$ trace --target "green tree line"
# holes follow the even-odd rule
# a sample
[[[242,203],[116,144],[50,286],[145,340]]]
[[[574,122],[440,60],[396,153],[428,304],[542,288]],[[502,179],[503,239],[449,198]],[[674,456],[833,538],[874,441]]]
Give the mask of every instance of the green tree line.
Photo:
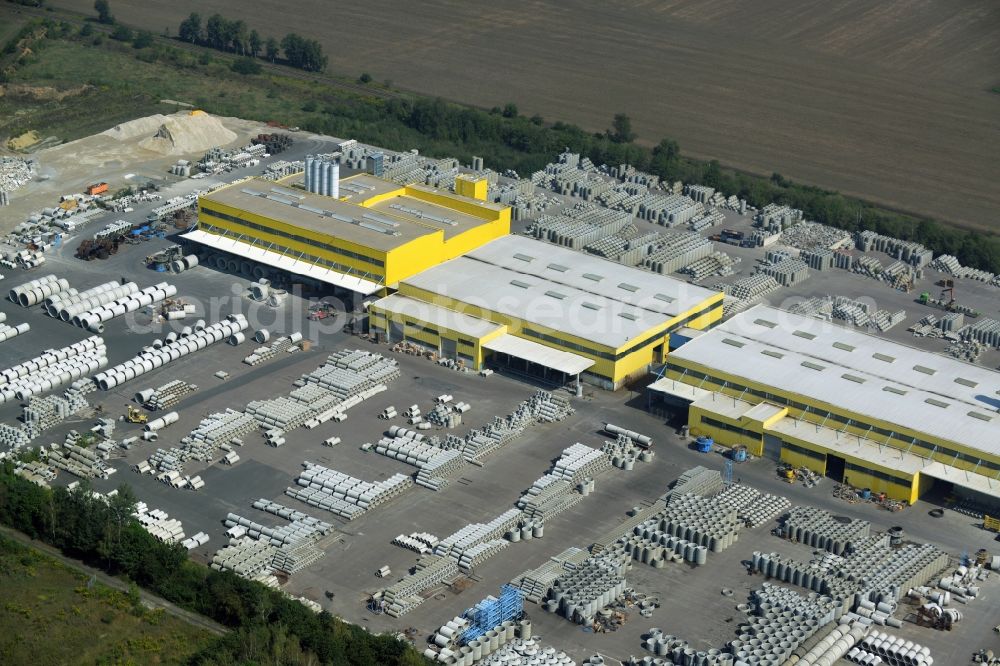
[[[143,529],[133,515],[136,505],[134,493],[125,484],[106,502],[93,496],[86,482],[73,490],[41,487],[14,474],[10,460],[0,465],[0,523],[61,549],[64,553],[117,576],[123,576],[179,606],[203,614],[232,630],[196,655],[192,663],[208,665],[253,664],[271,663],[281,665],[318,664],[367,666],[373,664],[417,665],[426,663],[420,654],[394,637],[370,634],[357,626],[345,623],[324,612],[319,614],[265,586],[227,572],[217,571],[190,561],[183,546],[162,544]]]
[[[510,169],[524,176],[542,168],[565,148],[583,154],[598,164],[618,165],[628,163],[668,181],[705,184],[747,200],[750,205],[759,207],[774,202],[802,209],[808,218],[850,231],[868,230],[924,244],[938,254],[953,254],[965,265],[1000,274],[1000,236],[956,228],[928,218],[895,211],[826,189],[796,183],[778,174],[760,176],[723,167],[716,161],[701,161],[684,156],[676,140],[664,139],[651,148],[638,144],[628,116],[618,113],[607,131],[594,133],[560,121],[546,123],[540,116],[521,116],[513,103],[486,111],[436,99],[398,94],[388,99],[347,95],[331,87],[312,86],[307,91],[276,78],[266,83],[270,94],[293,100],[298,109],[280,120],[312,131],[353,138],[395,150],[420,149],[423,153],[437,157],[453,156],[467,162],[472,155],[482,156],[491,167],[502,171]],[[257,107],[218,97],[199,97],[197,101],[206,111],[265,121],[276,119],[262,115]],[[248,37],[249,59],[256,53],[276,62],[281,46],[271,37],[255,52],[251,32]],[[193,60],[175,53],[173,59],[165,56],[159,62],[183,68],[196,66]],[[237,61],[232,68],[241,73],[255,73],[249,63]],[[201,20],[189,19],[198,29],[185,31],[184,35],[202,35]],[[53,31],[48,37],[67,39],[75,37]],[[199,63],[208,70],[210,60],[205,53]],[[16,41],[11,39],[5,50],[13,52]],[[135,56],[142,59],[149,49],[140,49]]]
[[[294,33],[289,33],[279,42],[273,37],[263,38],[257,30],[249,28],[243,20],[229,20],[217,13],[210,16],[203,26],[201,14],[193,12],[179,24],[178,37],[182,41],[205,46],[223,51],[229,51],[254,58],[261,57],[271,62],[277,62],[280,52],[284,52],[284,60],[288,65],[308,71],[318,72],[326,68],[327,60],[318,41],[304,38]]]
[[[586,155],[596,164],[620,165],[627,163],[669,181],[704,184],[747,200],[750,205],[760,207],[773,202],[802,209],[808,219],[850,231],[871,230],[906,240],[921,242],[937,254],[955,254],[962,264],[1000,274],[1000,237],[947,226],[938,221],[894,211],[826,189],[797,183],[774,173],[769,178],[722,167],[717,161],[700,161],[683,156],[676,140],[664,139],[651,149],[636,143],[628,116],[617,114],[607,132],[593,133],[563,122],[547,124],[537,117],[529,118],[517,114],[514,105],[487,111],[450,103],[440,99],[400,97],[387,100],[367,100],[365,104],[332,104],[302,124],[306,129],[354,138],[400,151],[415,147],[433,156],[456,156],[466,161],[472,155],[482,156],[493,169],[512,169],[524,176],[542,168],[565,148]]]

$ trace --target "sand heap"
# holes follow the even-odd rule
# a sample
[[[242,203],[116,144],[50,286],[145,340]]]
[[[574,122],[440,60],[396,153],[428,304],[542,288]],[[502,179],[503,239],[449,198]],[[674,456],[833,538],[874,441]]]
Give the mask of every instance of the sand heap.
[[[169,116],[158,114],[123,123],[101,134],[122,141],[144,137],[138,144],[138,147],[164,155],[177,155],[202,152],[217,146],[224,146],[236,140],[238,135],[225,127],[219,119],[199,111],[175,113]]]

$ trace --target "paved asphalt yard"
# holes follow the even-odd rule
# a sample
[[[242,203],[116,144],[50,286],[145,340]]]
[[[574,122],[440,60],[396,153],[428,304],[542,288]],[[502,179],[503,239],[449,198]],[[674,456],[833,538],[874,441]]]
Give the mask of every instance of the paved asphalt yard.
[[[439,493],[416,486],[392,502],[348,523],[283,495],[307,459],[371,481],[415,470],[403,463],[359,449],[362,444],[376,441],[391,423],[376,418],[385,405],[430,407],[433,397],[446,392],[472,405],[456,435],[511,411],[537,388],[514,377],[463,374],[341,332],[343,317],[331,322],[306,322],[307,301],[294,295],[277,312],[245,299],[248,280],[200,267],[176,276],[146,270],[143,258],[168,240],[127,247],[108,261],[85,263],[72,258],[73,241],[51,255],[42,270],[5,280],[5,288],[52,271],[79,289],[124,276],[143,287],[165,280],[178,286],[178,296],[198,304],[198,314],[211,322],[236,310],[278,333],[300,331],[315,342],[311,349],[251,367],[240,363],[255,345],[214,345],[108,392],[91,394],[90,401],[116,418],[136,391],[178,378],[200,386],[176,407],[181,421],[163,431],[157,444],[141,444],[113,462],[117,473],[92,485],[103,492],[128,482],[143,501],[183,521],[187,535],[204,530],[212,539],[191,555],[204,562],[225,543],[223,519],[230,510],[268,525],[280,520],[250,507],[256,498],[268,498],[336,524],[337,532],[325,541],[326,557],[289,580],[287,591],[317,600],[332,612],[376,631],[395,631],[411,626],[418,630],[418,646],[436,627],[489,594],[496,594],[500,585],[570,546],[587,547],[596,536],[625,518],[630,508],[652,502],[685,470],[697,464],[721,470],[725,461],[719,454],[699,454],[675,434],[674,427],[644,410],[645,398],[636,392],[609,393],[588,389],[582,398],[571,398],[577,412],[563,422],[535,426],[479,467],[468,465]],[[489,520],[510,507],[566,446],[579,442],[598,448],[605,438],[599,430],[607,420],[654,436],[656,456],[629,472],[612,469],[598,478],[594,493],[546,524],[545,537],[514,544],[475,570],[463,592],[441,587],[419,609],[398,619],[368,614],[364,601],[387,582],[373,575],[378,566],[389,565],[393,582],[417,562],[416,553],[389,544],[397,534],[426,530],[442,538],[470,522]],[[188,467],[187,474],[200,474],[207,485],[201,491],[175,490],[129,469],[156,448],[174,445],[207,414],[227,408],[242,409],[248,401],[287,394],[296,378],[320,365],[331,351],[347,347],[369,349],[397,358],[403,374],[387,391],[350,410],[347,421],[289,432],[285,447],[267,448],[261,435],[248,436],[236,466]],[[637,564],[627,576],[630,587],[659,597],[662,606],[648,619],[635,615],[614,634],[592,634],[529,603],[526,608],[543,640],[579,659],[596,652],[615,657],[642,656],[641,637],[653,625],[700,646],[718,646],[732,637],[741,618],[735,607],[763,578],[748,576],[742,564],[755,549],[809,558],[808,550],[771,535],[772,524],[745,531],[737,544],[698,569],[675,564],[659,570]],[[779,480],[770,461],[759,460],[736,466],[735,475],[744,483],[843,515],[868,519],[878,531],[899,524],[914,541],[936,543],[956,557],[997,545],[972,519],[950,511],[937,520],[927,514],[934,505],[925,501],[894,515],[867,504],[850,505],[832,497],[832,481],[811,489]],[[981,597],[962,610],[967,618],[951,632],[936,632],[907,623],[899,634],[932,647],[937,664],[965,664],[972,650],[981,647],[1000,652],[1000,638],[989,629],[1000,619],[1000,581],[995,576],[984,585]],[[5,342],[1,349],[4,368],[27,359],[45,348],[62,346],[89,336],[85,331],[2,300],[8,323],[30,322],[31,334]],[[104,334],[112,364],[124,361],[168,329],[150,325],[146,316],[110,321]],[[61,441],[67,430],[90,428],[92,418],[67,422],[35,441],[42,443]],[[9,424],[21,414],[17,404],[0,407],[0,418]],[[121,423],[115,436],[137,434],[140,427]],[[343,442],[331,450],[320,443],[335,434]],[[213,376],[219,369],[231,373],[225,381]],[[734,598],[720,595],[724,586],[736,591]],[[60,484],[74,480],[63,472]],[[175,330],[192,321],[173,322]]]

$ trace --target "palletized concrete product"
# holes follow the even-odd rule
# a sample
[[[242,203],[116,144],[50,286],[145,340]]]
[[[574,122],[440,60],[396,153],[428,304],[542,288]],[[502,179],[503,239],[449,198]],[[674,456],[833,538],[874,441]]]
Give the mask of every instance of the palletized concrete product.
[[[750,527],[755,527],[768,521],[785,512],[791,504],[785,497],[762,493],[753,488],[740,484],[734,484],[727,487],[715,498],[718,503],[736,510],[738,516]]]
[[[587,551],[576,547],[570,547],[558,555],[550,558],[541,566],[524,572],[512,580],[512,584],[521,590],[526,599],[535,603],[540,603],[546,598],[554,580],[566,571],[579,567],[590,555]]]
[[[385,613],[392,617],[397,617],[416,608],[424,599],[420,593],[456,576],[459,572],[457,564],[451,558],[432,555],[425,555],[418,561],[414,573],[406,576],[398,582],[382,591],[377,597],[377,601]]]
[[[213,557],[210,566],[218,570],[228,570],[246,578],[253,579],[262,575],[269,574],[272,570],[272,563],[278,549],[266,541],[258,541],[245,536],[238,539],[232,539],[229,544],[217,551]]]
[[[566,570],[554,580],[548,597],[557,602],[559,614],[571,621],[590,626],[595,615],[623,595],[626,587],[625,576],[626,566],[623,560],[613,556],[603,555],[585,559],[578,567]]]
[[[843,523],[824,510],[812,507],[795,507],[788,513],[783,526],[783,533],[790,539],[803,542],[812,547],[822,548],[839,555],[870,534],[870,525],[867,521],[855,520]]]
[[[197,390],[198,386],[179,380],[174,380],[156,389],[149,389],[136,393],[135,400],[152,410],[161,410],[171,407],[191,392]]]
[[[379,483],[369,483],[334,470],[307,462],[303,462],[304,469],[295,480],[299,487],[286,488],[286,494],[314,506],[335,513],[348,520],[352,519],[371,509],[396,497],[412,485],[413,481],[410,477],[398,473]]]
[[[423,441],[407,437],[402,434],[412,432],[395,426],[390,429],[390,433],[396,432],[397,436],[391,438],[385,437],[379,440],[374,449],[377,453],[417,466],[419,470],[416,480],[417,484],[435,490],[440,490],[447,482],[447,477],[462,467],[464,463],[460,453],[454,450],[444,450]]]
[[[510,542],[503,539],[504,535],[520,522],[521,512],[517,509],[509,509],[487,523],[469,523],[454,533],[441,539],[434,549],[436,555],[447,556],[463,568],[469,569],[507,546]]]

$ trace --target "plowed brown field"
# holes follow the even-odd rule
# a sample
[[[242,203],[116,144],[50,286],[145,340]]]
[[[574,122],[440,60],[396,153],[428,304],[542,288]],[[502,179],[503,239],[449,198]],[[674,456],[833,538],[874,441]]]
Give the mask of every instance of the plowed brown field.
[[[887,205],[971,227],[1000,229],[1000,95],[989,91],[1000,83],[1000,6],[995,0],[536,0],[501,0],[489,3],[464,0],[257,0],[251,3],[222,0],[112,1],[112,10],[122,21],[159,32],[196,10],[205,18],[216,11],[277,38],[291,31],[322,40],[331,72],[355,75],[368,71],[377,81],[391,79],[394,86],[482,106],[515,102],[523,113],[570,121],[597,131],[607,127],[614,112],[627,112],[642,140],[653,143],[666,136],[677,139],[686,153],[763,174],[776,171],[791,179],[836,189]],[[52,0],[52,4],[92,13],[92,0]]]

